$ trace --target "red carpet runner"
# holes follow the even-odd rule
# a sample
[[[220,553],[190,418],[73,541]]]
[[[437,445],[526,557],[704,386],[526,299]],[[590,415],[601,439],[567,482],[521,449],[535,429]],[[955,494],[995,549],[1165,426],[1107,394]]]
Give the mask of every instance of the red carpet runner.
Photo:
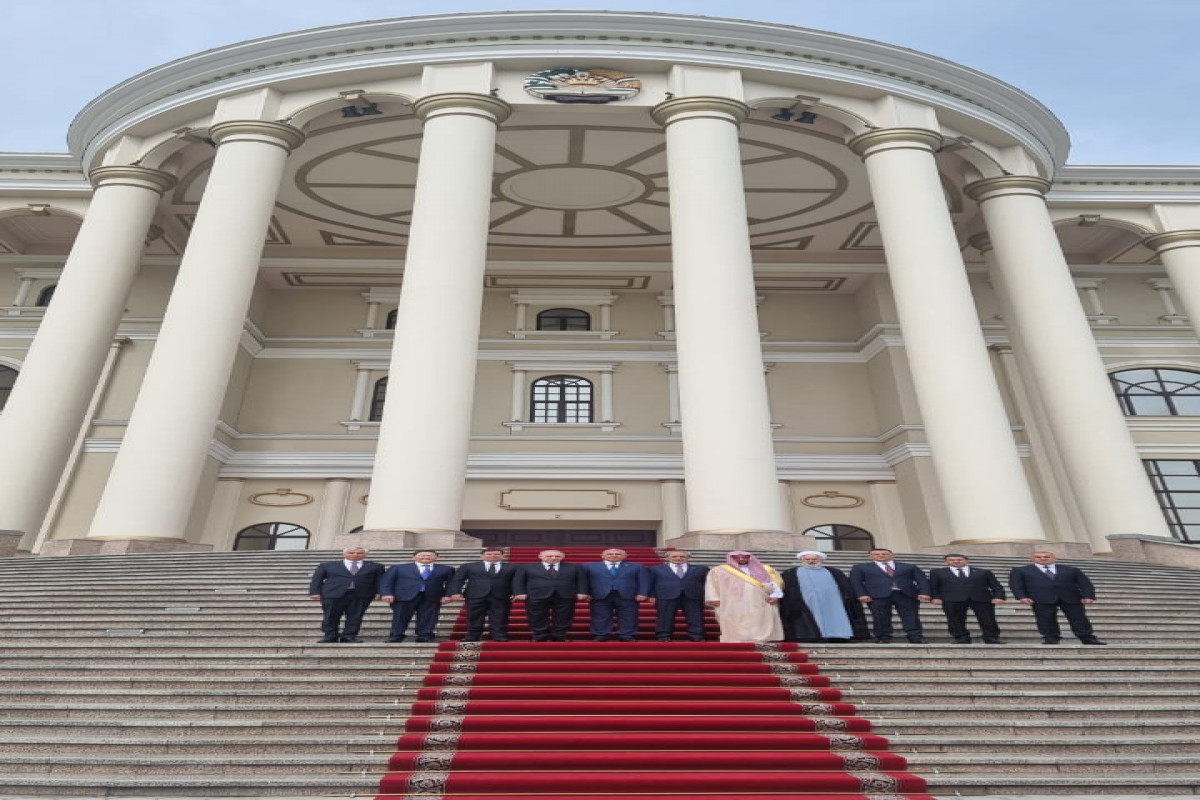
[[[540,800],[682,800],[687,797],[708,800],[931,800],[923,779],[905,772],[905,758],[887,752],[887,739],[869,733],[870,722],[854,716],[855,711],[793,644],[604,642],[442,643],[381,783],[377,800],[496,800],[501,797]],[[586,615],[576,621],[577,631],[586,634]]]

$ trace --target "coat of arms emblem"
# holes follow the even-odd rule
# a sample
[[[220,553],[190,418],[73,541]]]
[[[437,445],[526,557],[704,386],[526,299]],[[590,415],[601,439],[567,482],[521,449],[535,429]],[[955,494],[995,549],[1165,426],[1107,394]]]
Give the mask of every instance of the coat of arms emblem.
[[[584,70],[563,67],[551,69],[533,74],[525,79],[524,88],[532,96],[561,103],[603,104],[628,99],[637,95],[641,90],[641,81],[635,77],[619,71],[607,69],[596,69]]]

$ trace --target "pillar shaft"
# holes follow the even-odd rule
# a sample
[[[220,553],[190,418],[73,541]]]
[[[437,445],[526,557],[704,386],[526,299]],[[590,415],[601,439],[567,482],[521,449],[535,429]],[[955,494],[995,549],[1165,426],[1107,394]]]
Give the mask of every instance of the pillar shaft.
[[[219,123],[210,132],[218,148],[153,353],[124,438],[88,536],[99,538],[181,538],[191,511],[238,348],[274,203],[289,150],[302,141],[302,133],[289,126],[271,122],[242,121]]]
[[[425,120],[408,246],[389,374],[389,390],[384,409],[365,524],[367,530],[456,531],[460,528],[472,413],[497,124],[507,117],[509,106],[484,94],[441,94],[418,99],[414,110]]]
[[[1154,235],[1145,240],[1146,245],[1157,251],[1169,277],[1173,288],[1194,331],[1200,332],[1200,230],[1183,230]]]
[[[996,288],[1008,294],[1005,300],[1041,400],[1085,524],[1091,546],[1098,552],[1112,551],[1107,536],[1115,534],[1170,535],[1115,396],[1042,197],[1051,184],[1037,177],[1009,176],[978,181],[966,188],[969,194],[980,202],[994,253],[994,268],[1002,274]]]
[[[57,285],[54,302],[49,305],[0,419],[0,529],[24,531],[26,548],[38,529],[69,457],[111,346],[131,285],[138,271],[148,229],[162,192],[174,184],[174,177],[160,171],[138,167],[111,167],[95,169],[90,177],[97,188]]]
[[[933,154],[942,137],[932,131],[902,128],[866,133],[849,143],[864,157],[915,392],[938,480],[955,540],[1041,540],[1045,535],[1025,476],[987,351]]]
[[[748,112],[743,103],[723,98],[693,97],[670,100],[654,108],[655,119],[666,128],[673,263],[674,300],[683,450],[689,526],[692,532],[780,531],[788,528],[779,494],[758,320],[737,127]]]

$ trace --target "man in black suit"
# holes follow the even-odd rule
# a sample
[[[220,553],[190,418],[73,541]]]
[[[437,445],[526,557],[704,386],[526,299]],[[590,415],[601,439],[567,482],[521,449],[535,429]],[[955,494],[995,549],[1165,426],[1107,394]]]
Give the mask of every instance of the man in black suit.
[[[1057,614],[1061,608],[1073,632],[1084,645],[1106,645],[1095,636],[1084,606],[1095,602],[1096,593],[1093,584],[1083,571],[1068,565],[1057,565],[1055,554],[1047,551],[1037,551],[1031,554],[1032,564],[1016,567],[1010,572],[1009,584],[1015,598],[1032,607],[1037,627],[1045,645],[1058,645],[1062,639]]]
[[[685,622],[687,636],[690,641],[704,641],[704,604],[705,582],[709,567],[691,564],[689,552],[681,550],[672,550],[666,554],[667,563],[648,568],[651,579],[649,593],[656,605],[655,636],[658,641],[671,641],[677,613],[682,610]]]
[[[548,549],[540,552],[538,563],[523,565],[515,575],[513,583],[514,600],[525,601],[533,641],[566,641],[568,630],[574,618],[576,600],[588,600],[586,574],[578,565],[562,562],[566,555],[560,550]]]
[[[508,641],[507,631],[513,593],[512,586],[518,567],[503,562],[504,552],[501,548],[489,547],[482,550],[481,561],[466,563],[458,567],[447,588],[449,599],[453,601],[466,601],[467,619],[467,631],[464,641],[473,642],[482,641],[485,619],[492,641]]]
[[[320,563],[310,579],[309,598],[321,601],[323,611],[321,643],[359,643],[363,641],[358,636],[365,612],[377,595],[379,582],[384,573],[384,565],[371,561],[365,561],[367,550],[360,547],[350,547],[343,550],[343,560]]]
[[[929,583],[923,571],[915,565],[893,560],[893,552],[885,548],[876,548],[869,551],[870,562],[857,564],[852,567],[849,576],[855,594],[861,602],[868,604],[871,612],[874,641],[878,643],[891,643],[893,633],[892,620],[893,609],[898,613],[909,643],[925,643],[922,626],[919,617],[919,602],[931,600]]]
[[[948,554],[943,557],[946,567],[930,570],[929,579],[933,604],[941,606],[947,620],[948,631],[956,644],[969,644],[972,640],[966,625],[968,608],[972,611],[978,622],[984,643],[991,644],[1002,644],[994,607],[1005,602],[1006,596],[1003,587],[991,571],[971,566],[967,557],[960,554]]]
[[[392,621],[388,643],[403,643],[409,624],[416,615],[416,642],[427,643],[436,641],[435,631],[440,607],[444,600],[447,585],[454,573],[454,568],[436,564],[438,552],[430,550],[418,550],[414,554],[412,563],[394,565],[385,572],[380,584],[380,596],[392,606]]]

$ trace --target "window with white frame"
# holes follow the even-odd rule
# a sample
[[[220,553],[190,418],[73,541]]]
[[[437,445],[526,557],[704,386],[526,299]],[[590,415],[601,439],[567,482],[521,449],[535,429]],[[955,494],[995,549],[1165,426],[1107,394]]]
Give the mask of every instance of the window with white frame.
[[[590,423],[594,421],[593,388],[591,381],[577,376],[565,375],[554,375],[534,380],[531,386],[530,401],[530,421],[537,423]]]
[[[1125,415],[1132,416],[1200,416],[1200,372],[1171,368],[1141,368],[1118,371],[1109,375]]]

